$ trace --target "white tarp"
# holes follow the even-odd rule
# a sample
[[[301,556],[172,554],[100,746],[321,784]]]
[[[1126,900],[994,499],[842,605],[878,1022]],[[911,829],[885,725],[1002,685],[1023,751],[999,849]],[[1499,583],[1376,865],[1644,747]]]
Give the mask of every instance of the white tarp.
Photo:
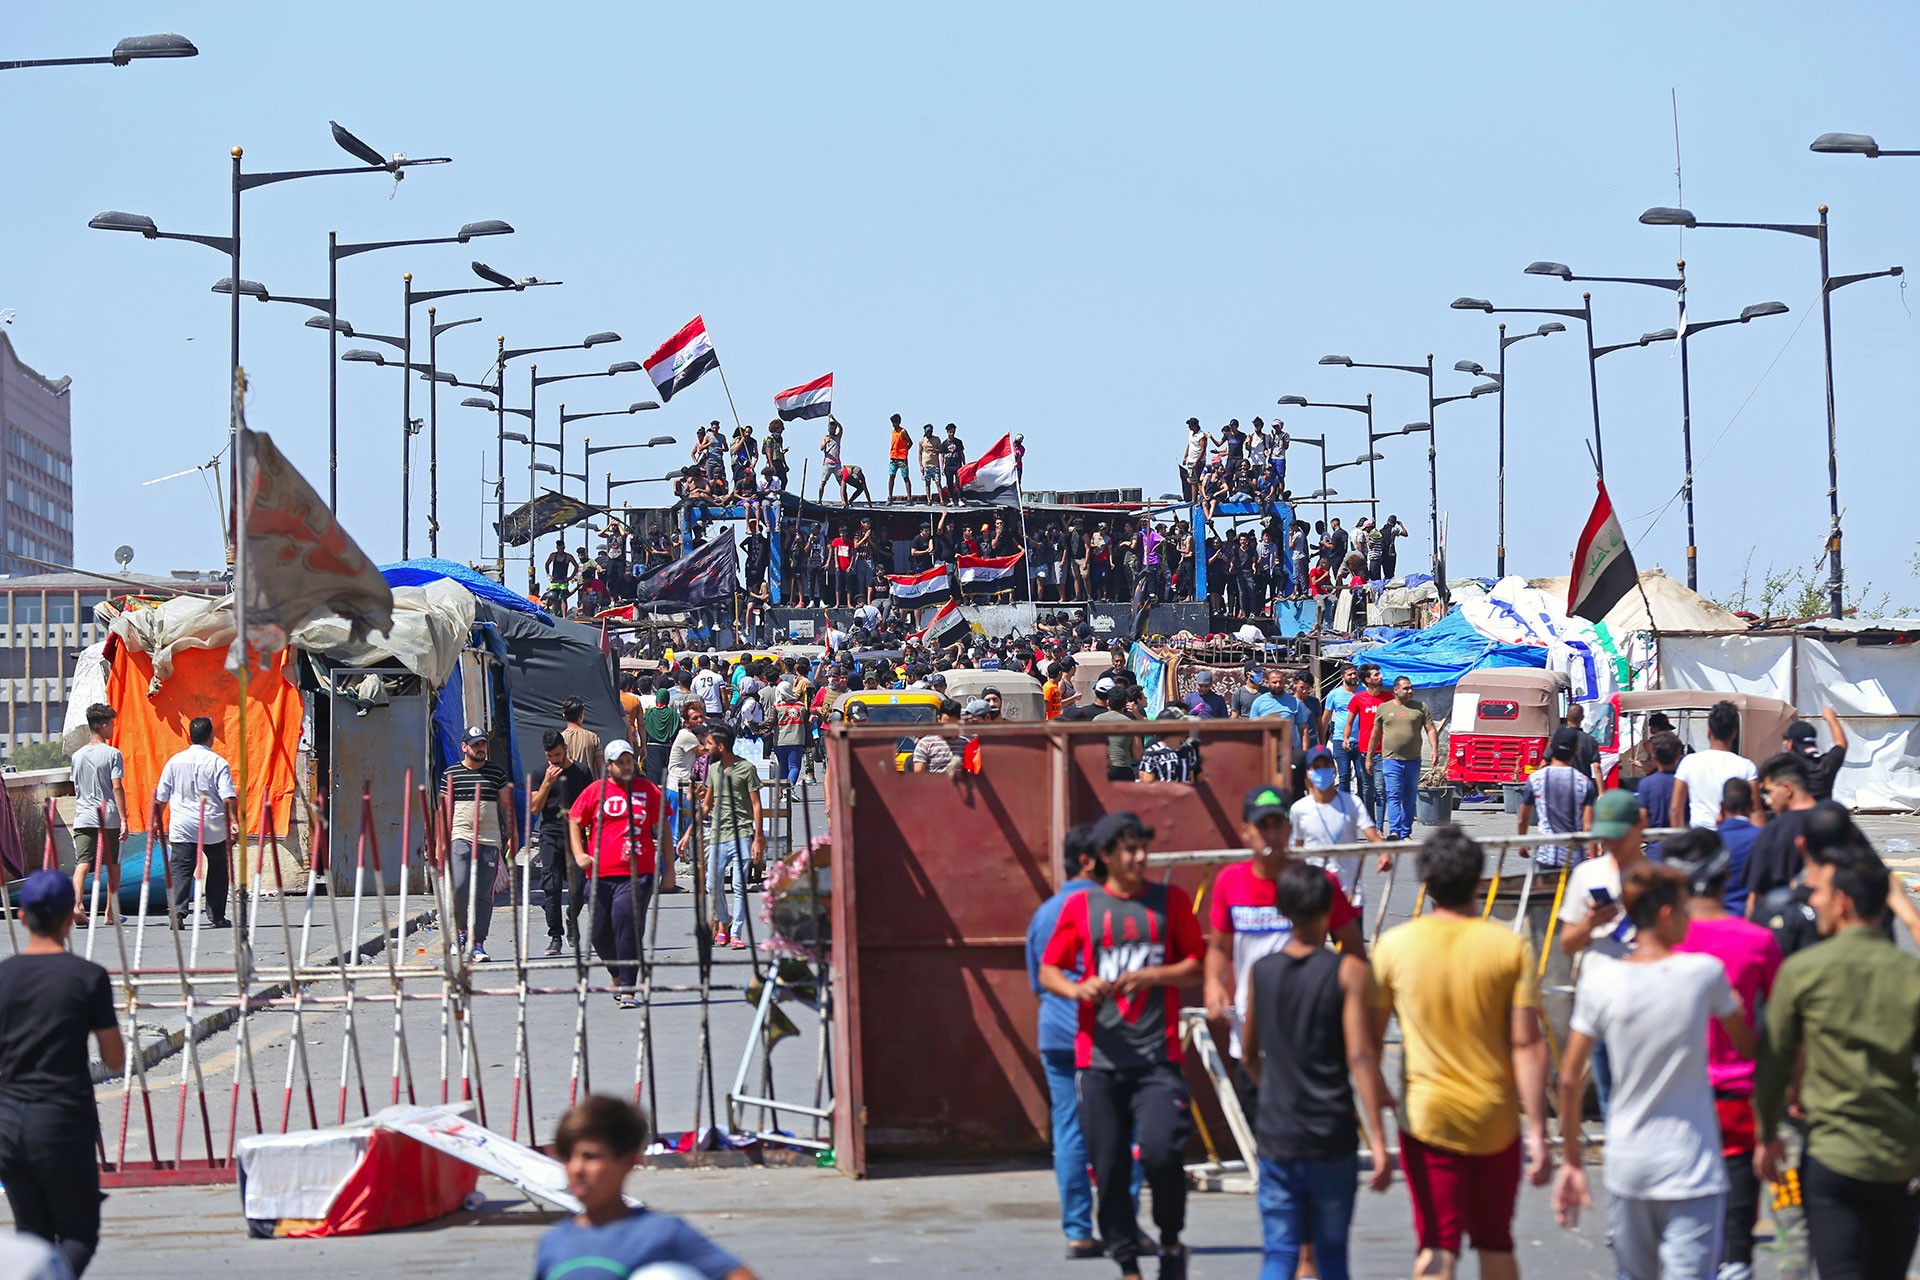
[[[106,701],[109,669],[104,655],[105,642],[98,642],[83,649],[77,659],[74,673],[70,683],[62,736],[62,747],[70,754],[86,744],[91,734],[86,719],[87,706]]]
[[[1516,575],[1502,580],[1484,598],[1463,603],[1459,610],[1478,632],[1505,643],[1538,645],[1547,649],[1546,669],[1569,675],[1572,699],[1586,704],[1604,701],[1622,689],[1617,650],[1610,636],[1583,619],[1569,618],[1561,612],[1565,599],[1547,595]]]
[[[1822,746],[1830,745],[1820,712],[1829,705],[1839,715],[1849,739],[1846,761],[1835,782],[1834,799],[1853,808],[1920,811],[1920,664],[1920,646],[1862,644],[1852,639],[1786,634],[1662,637],[1661,646],[1662,687],[1756,694],[1793,702],[1802,717],[1815,724]]]

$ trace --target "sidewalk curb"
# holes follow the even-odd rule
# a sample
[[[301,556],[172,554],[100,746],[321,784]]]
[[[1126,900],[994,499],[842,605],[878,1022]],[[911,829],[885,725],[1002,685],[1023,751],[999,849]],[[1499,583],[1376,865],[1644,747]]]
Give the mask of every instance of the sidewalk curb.
[[[232,1026],[238,1021],[239,1011],[231,1004],[195,1019],[191,1028],[178,1028],[162,1037],[143,1041],[137,1064],[130,1056],[128,1066],[138,1074],[149,1071],[182,1050],[190,1033],[196,1044]],[[355,964],[383,953],[391,935],[384,932],[360,943],[354,950],[352,959]],[[283,979],[257,991],[250,996],[250,1003],[280,999],[293,993],[291,986]],[[427,928],[435,913],[429,909],[406,919],[399,935],[404,938]],[[94,1058],[89,1064],[93,1085],[122,1081],[124,1073],[107,1071],[103,1063]],[[339,955],[335,954],[311,960],[311,965],[332,966],[339,962]]]

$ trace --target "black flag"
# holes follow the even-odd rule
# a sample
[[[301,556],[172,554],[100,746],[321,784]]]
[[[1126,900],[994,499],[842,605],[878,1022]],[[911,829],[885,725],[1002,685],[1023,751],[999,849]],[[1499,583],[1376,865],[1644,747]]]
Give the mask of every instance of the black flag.
[[[727,602],[736,590],[737,559],[735,544],[729,530],[687,555],[654,569],[634,582],[635,603],[666,603],[692,606]]]

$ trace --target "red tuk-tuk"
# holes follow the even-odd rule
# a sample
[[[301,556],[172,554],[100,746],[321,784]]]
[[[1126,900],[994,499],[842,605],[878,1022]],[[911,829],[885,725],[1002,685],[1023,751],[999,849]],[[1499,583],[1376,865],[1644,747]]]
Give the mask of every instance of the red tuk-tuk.
[[[1447,751],[1447,776],[1450,782],[1476,785],[1520,782],[1544,763],[1550,735],[1563,719],[1571,684],[1567,673],[1520,667],[1468,671],[1456,684]]]

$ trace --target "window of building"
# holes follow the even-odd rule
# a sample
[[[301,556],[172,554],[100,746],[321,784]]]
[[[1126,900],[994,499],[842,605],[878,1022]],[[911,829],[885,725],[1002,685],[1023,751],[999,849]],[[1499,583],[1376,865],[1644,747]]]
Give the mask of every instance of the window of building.
[[[47,621],[53,623],[70,623],[76,621],[78,612],[74,594],[66,591],[48,591],[46,598],[46,613]]]
[[[42,619],[42,596],[36,592],[21,592],[13,594],[13,623],[39,623]]]

